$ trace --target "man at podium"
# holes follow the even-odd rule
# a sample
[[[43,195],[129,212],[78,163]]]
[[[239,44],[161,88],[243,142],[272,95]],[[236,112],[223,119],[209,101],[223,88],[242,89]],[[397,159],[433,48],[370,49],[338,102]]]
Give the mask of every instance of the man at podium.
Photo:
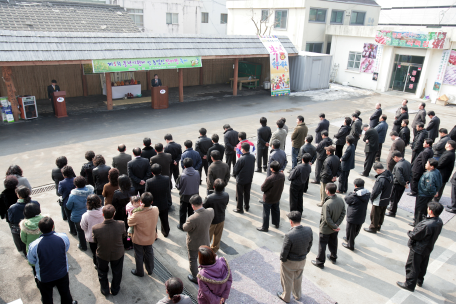
[[[155,73],[154,78],[151,82],[152,87],[158,87],[162,86],[162,83],[160,79],[158,78],[158,74],[156,74]]]
[[[56,114],[54,105],[52,93],[59,91],[60,91],[60,87],[57,85],[57,81],[56,80],[52,80],[50,85],[47,88],[48,93],[48,97],[51,102],[52,107],[54,115]]]

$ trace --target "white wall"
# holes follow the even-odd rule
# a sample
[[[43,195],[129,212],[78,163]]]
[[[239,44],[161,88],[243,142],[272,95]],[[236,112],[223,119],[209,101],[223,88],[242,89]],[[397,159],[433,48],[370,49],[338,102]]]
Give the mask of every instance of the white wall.
[[[212,35],[221,36],[227,34],[227,24],[221,24],[221,14],[228,14],[228,11],[226,7],[226,0],[202,0],[201,12],[205,12],[209,13],[209,18],[208,23],[200,23],[200,27],[201,29],[200,33],[204,35]]]

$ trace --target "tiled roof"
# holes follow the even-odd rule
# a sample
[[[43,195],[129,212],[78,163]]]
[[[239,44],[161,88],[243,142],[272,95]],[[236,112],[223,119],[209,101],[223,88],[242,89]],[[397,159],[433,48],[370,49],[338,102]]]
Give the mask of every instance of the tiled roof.
[[[230,56],[253,55],[265,55],[269,54],[257,36],[216,36],[159,34],[143,33],[104,33],[24,32],[0,31],[0,61],[42,61],[81,60],[135,58],[150,58],[184,56]],[[289,38],[285,36],[277,36],[288,53],[298,53]]]
[[[40,0],[36,1],[29,0],[15,1],[0,0],[0,30],[24,31],[67,32],[141,32],[126,11],[120,6],[102,4],[60,1],[44,1]]]

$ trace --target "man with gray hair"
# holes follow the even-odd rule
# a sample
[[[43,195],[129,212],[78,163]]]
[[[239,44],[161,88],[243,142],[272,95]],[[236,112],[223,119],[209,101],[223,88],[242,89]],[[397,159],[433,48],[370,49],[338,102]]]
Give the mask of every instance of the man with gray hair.
[[[376,109],[372,115],[371,115],[369,124],[371,128],[375,128],[378,125],[380,117],[381,117],[382,113],[381,104],[379,103],[377,103],[375,107]]]
[[[419,109],[417,113],[414,118],[413,122],[412,122],[411,126],[413,130],[413,135],[415,136],[417,131],[415,127],[419,124],[421,124],[425,125],[426,121],[426,112],[425,108],[426,104],[423,102],[422,101],[419,105]]]

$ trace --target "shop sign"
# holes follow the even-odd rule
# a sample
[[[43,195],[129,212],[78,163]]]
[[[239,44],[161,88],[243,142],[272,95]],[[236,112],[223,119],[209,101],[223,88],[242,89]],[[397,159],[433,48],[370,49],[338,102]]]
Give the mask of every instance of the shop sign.
[[[170,57],[166,58],[151,58],[129,59],[120,59],[98,60],[92,60],[93,69],[93,73],[117,72],[128,71],[142,71],[153,70],[168,69],[191,68],[203,67],[201,57]]]
[[[378,30],[375,38],[375,42],[382,45],[394,46],[407,47],[418,48],[422,48],[443,49],[446,38],[446,32],[429,32],[425,33],[405,32],[397,32],[386,30]]]
[[[290,85],[289,70],[288,53],[282,45],[279,39],[275,36],[259,36],[260,41],[261,41],[269,53],[270,55],[270,68],[271,90],[271,96],[290,95]]]

